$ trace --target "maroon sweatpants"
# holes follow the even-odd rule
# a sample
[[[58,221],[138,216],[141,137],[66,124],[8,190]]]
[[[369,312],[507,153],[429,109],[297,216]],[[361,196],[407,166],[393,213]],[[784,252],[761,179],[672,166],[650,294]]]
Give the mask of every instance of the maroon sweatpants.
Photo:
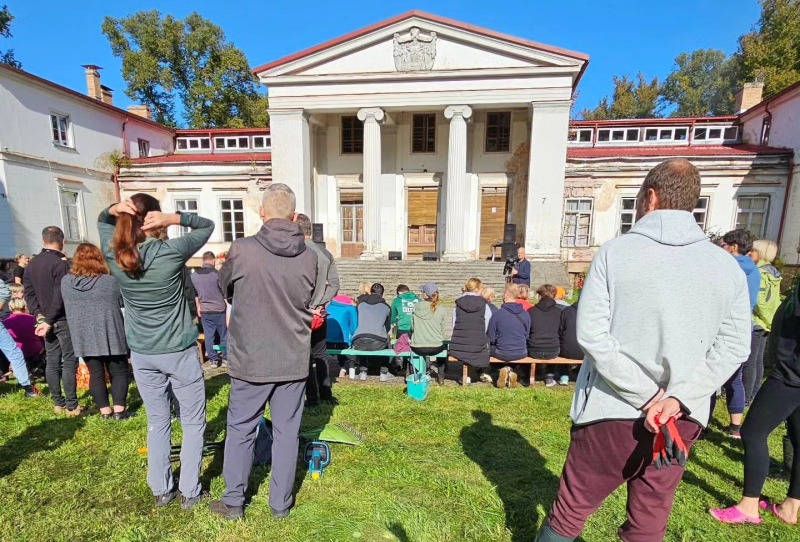
[[[549,525],[556,533],[568,538],[575,538],[581,534],[588,516],[598,510],[606,498],[623,483],[628,483],[627,520],[618,531],[619,537],[626,542],[652,542],[663,540],[675,492],[685,470],[674,461],[669,468],[656,469],[652,464],[654,437],[644,426],[644,419],[620,421],[604,421],[584,426],[574,426],[571,431],[571,441],[556,500],[548,518]],[[700,424],[682,418],[675,423],[687,447],[691,447],[701,432]]]

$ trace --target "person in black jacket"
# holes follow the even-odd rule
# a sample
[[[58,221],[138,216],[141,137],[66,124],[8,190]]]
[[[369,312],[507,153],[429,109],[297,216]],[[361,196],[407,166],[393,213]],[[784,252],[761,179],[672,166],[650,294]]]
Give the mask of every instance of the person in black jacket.
[[[583,360],[585,355],[578,342],[577,337],[577,325],[578,301],[572,305],[561,306],[561,323],[559,328],[560,350],[559,357],[577,360]],[[568,385],[569,381],[569,375],[563,373],[559,379],[558,383],[564,386]],[[578,365],[570,365],[569,370],[574,370]]]
[[[74,352],[61,291],[61,281],[69,272],[70,266],[63,251],[65,239],[63,231],[55,226],[48,226],[42,231],[43,249],[28,265],[24,274],[25,298],[30,313],[35,316],[37,322],[36,335],[44,337],[47,361],[46,370],[46,378],[56,414],[66,413],[67,416],[79,416],[82,410],[78,403],[76,375],[78,361]]]
[[[537,289],[536,293],[539,297],[539,302],[528,311],[531,321],[530,334],[528,338],[528,353],[529,357],[542,360],[554,359],[559,356],[560,348],[559,330],[561,323],[561,309],[556,303],[555,299],[556,289],[554,285],[546,284]],[[551,386],[555,384],[553,376],[549,375],[546,380],[546,385]]]
[[[774,362],[774,367],[752,403],[741,430],[741,435],[744,448],[744,486],[742,500],[734,507],[712,510],[712,515],[721,521],[728,522],[729,518],[738,518],[737,522],[760,523],[760,494],[769,471],[770,459],[768,437],[780,424],[786,421],[790,440],[794,449],[794,458],[789,478],[790,482],[786,499],[781,505],[769,504],[770,511],[786,523],[796,524],[800,507],[800,285],[799,283],[783,302],[774,316],[768,351]]]
[[[482,282],[476,278],[472,278],[467,281],[462,294],[456,301],[452,338],[449,351],[450,356],[471,367],[475,376],[481,373],[481,379],[491,384],[491,379],[488,374],[484,374],[482,370],[490,367],[487,332],[491,314],[486,301],[481,295],[482,289]]]

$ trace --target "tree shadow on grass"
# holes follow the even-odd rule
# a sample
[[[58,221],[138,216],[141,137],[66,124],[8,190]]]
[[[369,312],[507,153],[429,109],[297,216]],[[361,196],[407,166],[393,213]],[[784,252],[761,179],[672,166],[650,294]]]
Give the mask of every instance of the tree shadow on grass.
[[[491,415],[482,411],[472,411],[476,422],[462,429],[460,436],[462,447],[466,455],[482,468],[484,476],[497,488],[498,495],[504,503],[506,527],[512,534],[512,542],[534,541],[541,519],[539,510],[547,510],[551,507],[558,489],[559,478],[547,469],[544,457],[518,431],[498,426],[493,424]]]
[[[73,438],[75,434],[85,423],[85,418],[81,417],[74,418],[63,418],[47,420],[37,425],[30,426],[18,435],[8,440],[0,449],[0,478],[12,474],[20,464],[30,457],[40,452],[48,452],[56,450],[67,441]]]

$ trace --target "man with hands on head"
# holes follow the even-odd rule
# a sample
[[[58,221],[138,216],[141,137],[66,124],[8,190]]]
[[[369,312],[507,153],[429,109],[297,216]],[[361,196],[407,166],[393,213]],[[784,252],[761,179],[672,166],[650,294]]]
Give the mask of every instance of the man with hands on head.
[[[682,459],[667,457],[670,468],[659,468],[653,457],[656,435],[665,424],[678,433],[687,452],[709,420],[710,397],[749,356],[750,303],[745,276],[731,257],[709,241],[691,214],[701,192],[699,170],[685,159],[672,159],[650,170],[637,196],[637,223],[629,233],[608,242],[597,252],[587,276],[578,309],[577,336],[586,357],[577,380],[571,413],[573,423],[570,446],[554,506],[535,540],[540,541],[572,541],[580,535],[587,519],[619,485],[627,484],[627,520],[617,533],[624,542],[662,541],[676,489],[683,473]],[[691,303],[692,311],[687,311],[681,299]]]

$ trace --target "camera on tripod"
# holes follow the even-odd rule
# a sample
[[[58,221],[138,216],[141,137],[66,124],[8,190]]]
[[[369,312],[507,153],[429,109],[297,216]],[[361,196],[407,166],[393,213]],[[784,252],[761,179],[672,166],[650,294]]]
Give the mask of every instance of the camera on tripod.
[[[516,257],[510,257],[506,259],[503,271],[504,276],[509,279],[512,272],[516,265],[520,260]]]

